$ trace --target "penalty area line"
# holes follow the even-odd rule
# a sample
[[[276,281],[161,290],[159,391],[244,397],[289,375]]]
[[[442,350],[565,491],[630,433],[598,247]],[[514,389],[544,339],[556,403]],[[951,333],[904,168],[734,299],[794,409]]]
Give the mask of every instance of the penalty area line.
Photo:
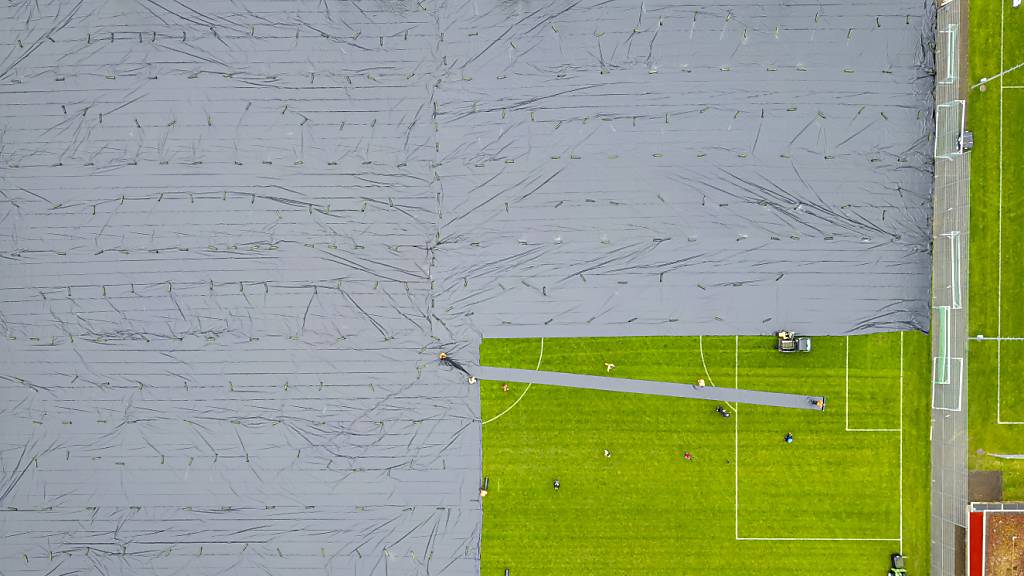
[[[899,454],[899,464],[900,468],[899,479],[899,536],[895,538],[822,537],[751,537],[739,536],[739,440],[738,417],[735,422],[734,456],[735,468],[734,488],[735,500],[735,541],[823,542],[898,542],[902,554],[903,547],[904,517],[903,519],[904,500],[903,479],[904,475],[903,464],[904,455],[903,444],[904,420],[904,334],[900,332],[900,427],[895,429],[851,429],[847,427],[847,431],[873,431],[896,432],[900,433]],[[847,335],[846,340],[847,348],[846,352],[847,394],[848,399],[848,378],[849,339]],[[738,389],[738,337],[737,337],[736,360],[736,386]]]

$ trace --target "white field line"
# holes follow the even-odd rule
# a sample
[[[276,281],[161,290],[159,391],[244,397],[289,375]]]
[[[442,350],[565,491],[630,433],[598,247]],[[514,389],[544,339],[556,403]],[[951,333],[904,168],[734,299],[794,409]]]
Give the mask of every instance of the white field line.
[[[975,336],[972,340],[981,341],[1024,341],[1024,337],[993,337],[979,336]]]
[[[847,427],[847,431],[877,431],[900,432],[900,447],[899,451],[900,469],[899,491],[900,511],[899,538],[854,538],[802,537],[740,537],[739,532],[739,444],[738,413],[735,423],[735,452],[734,456],[735,466],[735,541],[774,541],[809,542],[814,541],[823,542],[827,541],[858,542],[899,542],[900,553],[903,551],[903,534],[904,530],[903,507],[903,374],[903,342],[904,336],[901,332],[900,337],[900,429],[869,430],[851,429]],[[736,338],[735,387],[738,388],[739,359],[738,336]],[[848,343],[849,337],[847,337],[846,363],[847,367],[847,399],[848,397]]]
[[[995,424],[1024,425],[1024,421],[1002,419],[1002,341],[1018,340],[1023,338],[1002,337],[1002,90],[1009,88],[1014,88],[1018,86],[1002,86],[1000,79],[999,84],[999,194],[998,217],[998,264],[996,268],[998,276],[995,289],[996,314],[995,319],[995,338],[975,338],[982,340],[995,339]],[[1005,7],[999,4],[999,68],[1002,69],[1002,42],[1006,25],[1005,18]],[[1017,66],[1014,70],[1021,67]]]
[[[902,424],[900,428],[851,428],[849,425],[849,336],[846,336],[845,341],[846,348],[845,353],[845,386],[846,390],[845,415],[845,430],[848,432],[901,432]],[[902,395],[902,356],[901,358],[901,397]],[[901,420],[902,418],[902,397],[901,399]],[[902,346],[902,332],[901,334],[901,348]]]
[[[513,404],[496,416],[483,422],[482,425],[495,421],[513,409],[521,400],[529,390],[533,383],[531,381]],[[544,338],[541,337],[540,351],[537,364],[535,370],[539,370],[543,356],[544,344]]]
[[[704,371],[711,386],[715,387],[712,377],[711,377],[706,364],[703,348],[702,339],[702,334],[699,337],[699,345],[700,355]],[[728,402],[724,402],[731,410],[735,411],[735,406]]]
[[[1005,340],[1010,341],[1018,338],[1003,338],[1001,330],[1002,309],[1001,302],[1002,274],[1002,226],[1003,176],[1003,91],[1006,87],[1001,85],[999,99],[1000,120],[999,125],[999,191],[998,214],[998,246],[997,287],[997,335],[996,339],[997,357],[997,425],[1024,425],[1024,421],[1015,421],[1003,420],[1001,416],[1001,342]],[[1004,55],[1003,45],[1005,23],[1004,19],[1005,7],[1001,6],[1000,59],[1000,68],[1003,69]],[[1014,69],[1021,67],[1017,65]]]
[[[1002,338],[1001,325],[1001,316],[1002,254],[1002,218],[1003,176],[1003,93],[1002,82],[1000,78],[999,107],[999,199],[997,211],[998,215],[997,272],[997,336]],[[1001,422],[1001,340],[997,340],[997,423]],[[1000,52],[1000,70],[1004,69],[1004,19],[1005,7],[1001,1]]]
[[[974,89],[993,80],[998,79],[1007,74],[1020,68],[1024,67],[1024,62],[1021,63],[1004,70],[996,75],[988,78],[984,78],[979,82],[972,86],[971,89]],[[1000,63],[1000,68],[1002,68],[1002,57]],[[1002,48],[1001,53],[1002,55]]]

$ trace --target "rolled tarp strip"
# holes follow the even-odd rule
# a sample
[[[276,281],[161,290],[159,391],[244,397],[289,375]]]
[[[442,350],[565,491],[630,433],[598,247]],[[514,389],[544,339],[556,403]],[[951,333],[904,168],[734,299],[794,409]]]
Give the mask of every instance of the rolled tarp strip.
[[[823,410],[825,406],[825,397],[752,390],[644,380],[508,368],[481,366],[477,371],[476,377],[483,380],[519,382],[599,390],[614,392],[623,392],[748,404],[814,410]]]

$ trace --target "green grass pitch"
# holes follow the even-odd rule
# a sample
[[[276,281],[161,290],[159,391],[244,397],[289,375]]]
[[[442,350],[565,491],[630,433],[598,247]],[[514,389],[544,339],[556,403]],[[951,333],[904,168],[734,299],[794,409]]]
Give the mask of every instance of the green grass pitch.
[[[779,354],[768,337],[713,337],[545,339],[540,370],[606,375],[605,362],[615,363],[614,376],[693,383],[699,377],[718,386],[826,395],[829,403],[825,412],[738,405],[729,419],[717,415],[714,402],[511,383],[505,392],[500,382],[482,382],[483,472],[489,479],[489,492],[483,500],[482,575],[501,575],[507,567],[513,576],[569,574],[616,575],[884,575],[890,553],[903,548],[912,574],[927,574],[929,547],[929,482],[930,354],[928,337],[917,332],[851,337],[817,337],[811,354]],[[480,348],[483,365],[537,369],[541,340],[485,340]],[[783,442],[787,431],[795,435],[793,444]],[[552,480],[560,479],[560,491],[553,491]]]
[[[1024,193],[1024,163],[1019,152],[1024,142],[1024,67],[987,82],[985,92],[973,87],[968,96],[967,127],[975,133],[975,146],[971,158],[970,286],[969,335],[1024,339]],[[969,466],[973,469],[995,469],[1004,471],[1004,499],[1024,500],[1024,461],[1000,460],[990,454],[1024,454],[1024,340],[980,341],[969,341],[968,378]],[[1008,2],[971,2],[969,18],[969,84],[974,87],[983,78],[992,78],[1024,61],[1024,8],[1013,9]]]

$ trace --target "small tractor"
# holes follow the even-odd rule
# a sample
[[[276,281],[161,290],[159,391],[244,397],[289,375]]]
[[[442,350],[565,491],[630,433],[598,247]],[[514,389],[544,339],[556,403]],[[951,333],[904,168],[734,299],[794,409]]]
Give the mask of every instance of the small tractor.
[[[891,555],[891,567],[887,575],[888,576],[907,576],[907,571],[905,568],[905,559],[900,553],[895,553]]]
[[[777,339],[777,343],[776,347],[778,351],[785,353],[796,352],[811,352],[811,337],[797,336],[793,331],[781,330],[776,333]]]

